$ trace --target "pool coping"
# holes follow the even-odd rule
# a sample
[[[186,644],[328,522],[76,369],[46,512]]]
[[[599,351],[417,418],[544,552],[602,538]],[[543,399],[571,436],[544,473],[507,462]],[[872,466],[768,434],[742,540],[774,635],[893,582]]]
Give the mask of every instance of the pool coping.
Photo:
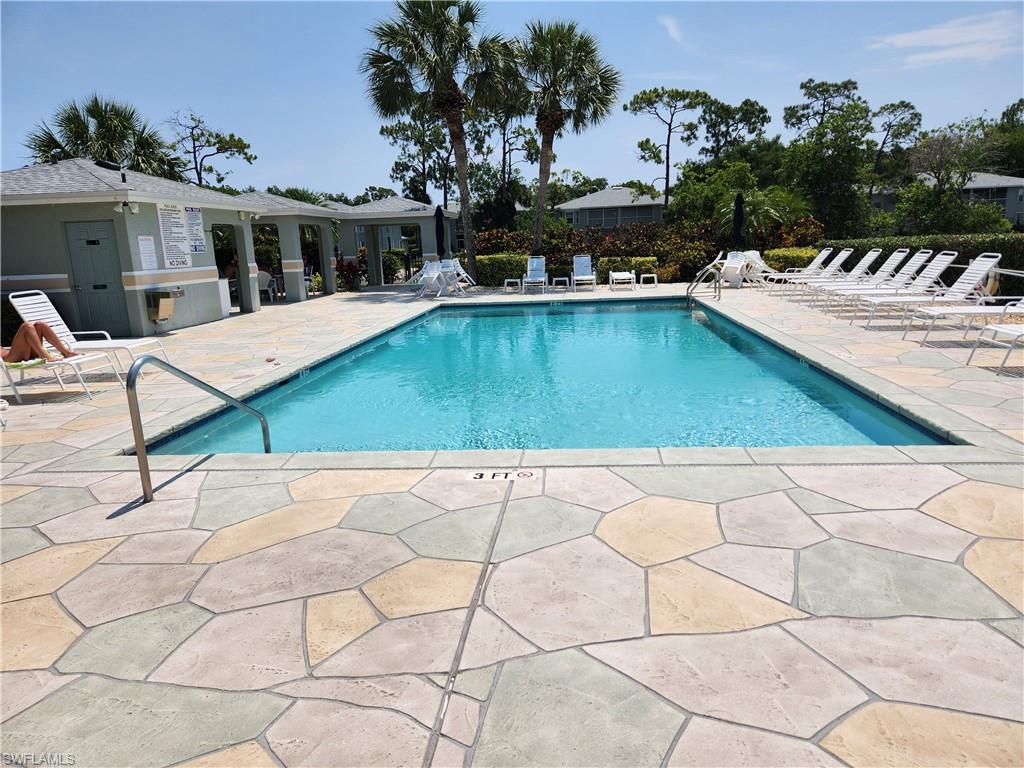
[[[1020,463],[1023,444],[936,403],[920,406],[921,396],[775,329],[737,309],[696,296],[692,300],[703,310],[722,316],[882,405],[954,444],[933,446],[808,446],[749,448],[727,447],[665,447],[614,449],[532,449],[520,450],[328,452],[164,455],[149,456],[151,469],[217,469],[262,468],[273,469],[492,468],[587,466],[805,464],[937,463]],[[448,298],[420,306],[410,305],[410,315],[356,335],[335,346],[323,345],[317,353],[251,379],[229,394],[243,401],[279,386],[323,364],[446,307],[676,300],[685,298],[686,285],[680,284],[679,293],[553,294],[518,297],[505,295],[478,297]],[[64,470],[73,465],[78,470],[133,469],[137,466],[131,430],[92,446],[90,458],[72,455],[52,463],[45,469]],[[145,439],[149,447],[179,431],[213,417],[229,407],[218,402],[197,405],[183,411],[175,422],[162,425]]]

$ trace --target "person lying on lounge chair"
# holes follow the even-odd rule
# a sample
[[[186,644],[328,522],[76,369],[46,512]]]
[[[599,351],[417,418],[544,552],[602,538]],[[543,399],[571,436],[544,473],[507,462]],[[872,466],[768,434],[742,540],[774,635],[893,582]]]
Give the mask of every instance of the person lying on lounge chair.
[[[46,351],[43,345],[43,340],[51,344],[65,359],[81,354],[70,349],[60,341],[55,332],[45,323],[40,321],[32,324],[26,322],[20,326],[15,334],[10,347],[0,347],[0,358],[5,363],[14,363],[25,362],[35,359],[40,359],[48,362],[54,359]]]

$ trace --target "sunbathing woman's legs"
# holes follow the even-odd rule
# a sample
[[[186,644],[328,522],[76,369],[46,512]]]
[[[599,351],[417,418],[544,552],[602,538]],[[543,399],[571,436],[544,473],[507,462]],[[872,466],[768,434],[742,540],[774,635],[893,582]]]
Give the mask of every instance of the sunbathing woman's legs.
[[[62,342],[49,325],[41,321],[35,323],[33,327],[40,338],[51,344],[65,358],[75,356],[79,354],[68,347]]]
[[[4,362],[10,363],[23,362],[38,358],[49,359],[35,328],[27,323],[23,323],[19,328],[14,337],[10,348],[3,358]]]
[[[3,361],[9,363],[22,362],[38,358],[48,360],[52,359],[43,346],[43,340],[48,342],[66,358],[80,354],[71,350],[64,344],[60,340],[52,329],[45,322],[38,322],[34,324],[23,323],[16,332],[9,350],[3,356]]]

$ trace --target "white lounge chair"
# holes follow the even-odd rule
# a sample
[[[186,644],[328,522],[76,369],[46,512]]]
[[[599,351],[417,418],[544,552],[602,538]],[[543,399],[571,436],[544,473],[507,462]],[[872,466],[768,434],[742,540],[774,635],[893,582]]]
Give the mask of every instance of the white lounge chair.
[[[819,253],[811,262],[804,267],[800,268],[790,268],[782,272],[778,272],[765,278],[766,287],[773,287],[777,285],[781,285],[793,277],[800,276],[805,276],[817,273],[825,260],[832,252],[833,248],[824,248]]]
[[[838,290],[834,293],[840,301],[840,310],[848,304],[852,304],[856,313],[857,308],[865,304],[864,299],[870,296],[924,295],[942,286],[941,276],[957,257],[957,251],[943,251],[933,256],[917,276],[907,276],[902,269],[897,277],[880,285],[862,286]],[[851,325],[855,318],[851,318]]]
[[[813,290],[822,285],[845,282],[850,283],[857,283],[868,275],[868,271],[872,264],[881,256],[882,248],[874,248],[867,251],[848,273],[839,268],[830,274],[823,273],[806,277],[797,282],[805,290]]]
[[[476,282],[468,272],[461,265],[459,258],[453,257],[451,261],[460,281],[465,283],[470,286],[475,286]]]
[[[978,338],[965,364],[969,366],[972,359],[982,341],[1001,347],[1005,346],[1007,350],[997,370],[997,375],[1002,372],[1015,346],[1024,336],[1024,324],[995,324],[985,326]],[[998,335],[1010,336],[1010,340],[1006,343],[997,339]],[[985,332],[993,334],[991,339],[984,339]]]
[[[871,310],[865,327],[869,326],[878,310],[887,307],[903,308],[903,321],[915,306],[943,303],[967,303],[978,304],[988,296],[982,287],[985,279],[991,270],[995,268],[1001,258],[1000,254],[985,253],[978,256],[966,267],[960,276],[950,287],[928,288],[912,295],[904,294],[885,296],[865,296],[861,302]]]
[[[58,358],[51,361],[37,359],[16,363],[3,363],[4,376],[18,403],[22,403],[22,398],[11,372],[15,371],[19,372],[19,384],[24,384],[25,370],[44,370],[53,374],[63,392],[66,388],[61,373],[64,369],[70,369],[89,398],[93,400],[93,395],[86,383],[83,374],[102,370],[108,367],[112,370],[119,384],[124,387],[118,368],[106,352],[99,352],[87,355],[82,354],[69,358]],[[84,367],[91,363],[97,363],[91,367]]]
[[[440,269],[437,283],[438,287],[437,298],[452,293],[456,295],[465,295],[465,291],[460,282],[461,278],[459,270],[457,269],[453,259],[445,259],[440,261]]]
[[[548,286],[548,277],[546,271],[545,257],[541,256],[532,256],[528,258],[527,268],[527,272],[523,275],[521,285],[521,293],[526,294],[529,287],[540,287],[542,293],[545,293]]]
[[[420,285],[416,295],[421,297],[431,290],[438,290],[441,277],[441,264],[437,261],[426,261],[416,277],[416,284]]]
[[[819,287],[819,291],[828,295],[825,306],[827,312],[835,302],[841,307],[849,303],[851,296],[873,292],[893,292],[908,286],[913,282],[918,271],[932,256],[932,250],[920,249],[894,274],[884,275],[881,268],[878,274],[854,283],[842,281],[836,284],[825,284]]]
[[[749,265],[749,258],[746,252],[732,251],[727,254],[720,268],[721,280],[723,284],[733,288],[738,288],[742,287],[745,273]]]
[[[1004,318],[1009,315],[1024,314],[1024,305],[1021,301],[1024,297],[1010,297],[1000,296],[999,299],[1014,299],[1005,304],[982,304],[959,306],[942,306],[938,307],[928,306],[916,309],[905,329],[902,337],[903,341],[913,329],[914,324],[917,320],[928,325],[920,343],[923,347],[940,319],[958,320],[964,323],[964,338],[966,339],[973,327],[976,318]]]
[[[596,290],[596,276],[593,271],[591,255],[582,254],[573,256],[573,270],[570,277],[570,280],[573,291],[576,292],[579,285],[590,285],[592,290]]]
[[[124,372],[118,352],[126,352],[132,361],[140,354],[161,354],[169,363],[169,359],[160,339],[154,337],[137,339],[112,339],[108,331],[71,331],[46,294],[38,290],[12,292],[8,297],[11,304],[25,322],[33,324],[41,321],[47,324],[67,347],[79,353],[105,352],[112,353],[112,361]],[[83,336],[99,337],[92,339],[79,339]]]
[[[809,275],[796,275],[785,281],[783,285],[788,287],[801,286],[808,282],[828,280],[846,275],[841,270],[842,265],[846,262],[853,252],[853,248],[847,248],[840,251],[829,263],[816,273]]]
[[[636,276],[634,271],[609,271],[609,290],[615,290],[616,286],[628,287],[631,290],[636,290]]]

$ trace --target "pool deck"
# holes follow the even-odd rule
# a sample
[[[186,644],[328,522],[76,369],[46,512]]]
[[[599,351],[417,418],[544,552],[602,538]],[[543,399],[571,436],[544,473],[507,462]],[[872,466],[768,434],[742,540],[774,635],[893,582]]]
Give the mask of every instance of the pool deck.
[[[866,329],[746,288],[707,305],[962,445],[943,446],[430,452],[151,457],[158,500],[139,506],[124,393],[110,381],[97,381],[95,400],[45,384],[25,386],[26,405],[10,407],[2,443],[0,702],[2,752],[72,757],[76,766],[648,765],[652,766],[1021,765],[1024,759],[1024,483],[1021,378],[993,374],[998,349],[963,367],[969,349],[955,333],[941,333],[924,349],[887,325]],[[402,293],[368,292],[284,305],[167,335],[171,361],[237,396],[246,396],[436,306]],[[210,414],[215,401],[164,373],[154,373],[139,384],[148,436]],[[685,286],[664,286],[616,298],[678,297]],[[458,303],[522,300],[490,292]]]

